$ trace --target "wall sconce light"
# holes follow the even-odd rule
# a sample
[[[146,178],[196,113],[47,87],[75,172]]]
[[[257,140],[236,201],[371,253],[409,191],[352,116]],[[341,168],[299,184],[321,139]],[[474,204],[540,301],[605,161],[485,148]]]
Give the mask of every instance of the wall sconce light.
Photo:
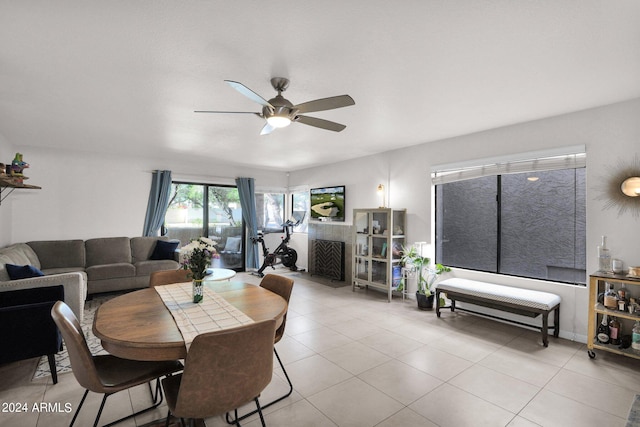
[[[621,191],[626,195],[630,197],[636,197],[640,196],[640,177],[629,177],[622,182],[621,187]]]
[[[383,184],[379,184],[377,188],[377,194],[380,208],[385,208],[385,189]]]
[[[636,219],[640,219],[640,158],[637,154],[631,158],[627,157],[618,161],[618,164],[611,166],[607,168],[607,174],[603,176],[596,188],[602,193],[595,198],[604,201],[603,209],[617,208],[619,216],[629,211]]]

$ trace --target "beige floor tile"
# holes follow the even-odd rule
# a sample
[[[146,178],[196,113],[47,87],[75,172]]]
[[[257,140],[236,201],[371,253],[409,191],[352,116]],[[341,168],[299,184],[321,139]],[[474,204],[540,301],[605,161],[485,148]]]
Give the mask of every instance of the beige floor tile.
[[[637,392],[632,390],[571,371],[566,370],[562,370],[546,385],[545,390],[553,392],[597,409],[619,416],[626,416]],[[602,401],[605,395],[606,403]]]
[[[474,337],[464,333],[458,332],[452,332],[432,342],[430,345],[446,352],[457,356],[475,363],[481,360],[490,354],[498,350],[500,346],[488,341]]]
[[[442,427],[506,426],[516,415],[449,384],[443,384],[422,398],[410,405],[408,407]]]
[[[416,350],[412,351],[397,358],[399,360],[411,366],[435,377],[443,381],[447,381],[471,366],[472,362],[469,361],[438,349],[432,348],[428,346],[424,346]]]
[[[527,331],[525,333],[506,344],[505,347],[511,350],[543,362],[562,367],[576,354],[581,347],[581,344],[558,338],[549,337],[549,347],[543,347],[539,332]]]
[[[352,378],[309,397],[308,401],[338,425],[342,427],[355,426],[373,426],[399,411],[405,406],[357,378]]]
[[[337,425],[321,412],[306,400],[302,400],[265,415],[265,424],[268,426],[294,426],[317,427],[336,427]],[[259,418],[250,422],[241,424],[242,426],[249,427],[259,427],[261,424]]]
[[[316,352],[293,338],[285,336],[275,345],[276,351],[282,362],[286,365],[293,362],[316,354]],[[276,357],[274,357],[274,367],[279,365],[278,364]]]
[[[386,331],[360,339],[359,342],[377,350],[391,357],[397,357],[423,346],[421,342],[411,339],[390,331]]]
[[[450,380],[448,383],[496,405],[513,413],[517,413],[540,391],[540,387],[538,387],[512,377],[478,365],[474,365]]]
[[[348,322],[333,324],[328,327],[354,340],[358,340],[385,331],[378,326],[364,320],[354,318],[354,319]]]
[[[388,362],[366,371],[358,375],[359,378],[403,404],[408,405],[442,384],[442,381],[406,364],[396,360],[392,360]]]
[[[353,315],[347,313],[343,311],[335,309],[327,309],[325,310],[317,311],[306,315],[308,318],[325,326],[330,326],[339,323],[347,323],[354,319]]]
[[[639,364],[638,360],[606,352],[596,351],[596,358],[592,359],[588,357],[586,347],[577,352],[564,367],[565,369],[598,379],[633,390],[640,394],[640,371],[637,370]]]
[[[354,341],[338,347],[336,347],[321,353],[321,355],[337,365],[355,375],[389,361],[390,357],[372,348],[358,342]]]
[[[438,426],[474,427],[479,425],[519,427],[552,426],[624,426],[631,396],[640,393],[640,365],[637,360],[596,351],[596,359],[588,359],[585,345],[562,339],[551,339],[548,349],[541,346],[540,333],[463,313],[445,312],[439,320],[433,312],[417,310],[415,302],[395,297],[391,303],[386,302],[386,295],[372,290],[352,292],[351,287],[333,288],[307,280],[305,274],[284,270],[284,274],[293,274],[295,280],[285,336],[276,347],[295,386],[292,396],[264,410],[268,426],[320,426],[355,425],[363,427]],[[72,374],[60,374],[58,385],[51,384],[50,377],[31,382],[33,363],[27,362],[0,366],[0,402],[18,401],[70,403],[75,411],[83,392]],[[72,413],[30,413],[0,413],[0,427],[60,427],[69,425]],[[149,403],[148,391],[142,386],[109,397],[101,424],[132,412]],[[265,403],[289,390],[277,360],[273,379],[260,398]],[[91,425],[102,396],[91,393],[76,425]],[[166,404],[157,409],[120,425],[124,427],[140,425],[166,416]],[[227,427],[223,417],[212,417],[206,421],[207,427]],[[247,274],[239,274],[237,279],[257,284],[261,279]],[[255,414],[241,425],[252,427],[260,426]],[[537,387],[544,387],[527,402],[527,396]]]
[[[315,321],[304,315],[301,315],[294,318],[290,319],[288,317],[285,329],[286,334],[290,336],[294,336],[298,334],[322,327],[323,325],[320,323]]]
[[[518,352],[515,352],[502,348],[482,359],[478,364],[526,382],[541,387],[548,383],[560,370],[560,367],[533,359]]]
[[[293,336],[294,339],[309,348],[319,353],[348,343],[354,341],[350,338],[341,334],[330,328],[323,326],[322,327],[310,330]]]
[[[296,391],[304,397],[307,397],[350,378],[352,374],[336,365],[320,355],[317,355],[291,363],[286,367],[287,371]]]
[[[378,427],[439,427],[429,420],[418,414],[414,411],[408,408],[405,408],[375,426]]]
[[[614,416],[606,412],[549,391],[543,390],[521,411],[519,415],[524,418],[545,427],[565,427],[569,426],[592,427],[624,427],[626,423],[626,414],[623,414],[624,419],[620,417]],[[603,406],[609,404],[609,399],[602,395]],[[592,393],[596,394],[598,390],[591,390]]]
[[[528,420],[523,418],[519,416],[517,416],[506,426],[509,427],[540,427],[540,425]]]

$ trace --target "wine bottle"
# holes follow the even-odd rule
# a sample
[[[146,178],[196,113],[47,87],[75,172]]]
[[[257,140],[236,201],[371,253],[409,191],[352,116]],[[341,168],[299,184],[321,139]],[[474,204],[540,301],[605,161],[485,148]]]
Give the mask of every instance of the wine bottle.
[[[631,346],[634,350],[639,351],[640,351],[640,321],[636,321],[634,326],[632,330],[632,341]]]
[[[619,321],[614,317],[613,317],[611,321],[609,323],[609,327],[610,343],[613,345],[619,345],[621,341],[620,342],[621,332],[621,325]]]
[[[608,273],[612,272],[611,257],[610,250],[606,246],[606,236],[602,236],[601,245],[598,245],[597,247],[599,271],[604,272],[608,272]]]
[[[602,318],[602,322],[601,323],[598,327],[597,332],[596,339],[599,343],[604,344],[608,344],[610,339],[609,332],[609,327],[607,319],[607,314],[604,314]]]
[[[610,309],[617,310],[618,309],[617,300],[617,293],[613,290],[612,285],[608,282],[606,282],[605,287],[606,285],[606,289],[604,295],[604,305],[605,307]]]

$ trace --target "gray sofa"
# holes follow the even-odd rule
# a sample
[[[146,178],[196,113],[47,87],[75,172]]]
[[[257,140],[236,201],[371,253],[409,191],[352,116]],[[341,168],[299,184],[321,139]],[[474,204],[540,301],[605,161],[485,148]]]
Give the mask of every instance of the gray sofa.
[[[148,286],[150,273],[157,270],[178,269],[178,262],[174,259],[151,259],[158,241],[167,241],[167,237],[110,237],[81,240],[34,241],[25,243],[19,243],[0,249],[0,292],[23,288],[48,286],[62,284],[65,291],[65,301],[80,319],[82,315],[86,296],[98,293],[142,288]],[[30,265],[42,271],[46,276],[11,280],[5,268],[6,264],[21,265]]]

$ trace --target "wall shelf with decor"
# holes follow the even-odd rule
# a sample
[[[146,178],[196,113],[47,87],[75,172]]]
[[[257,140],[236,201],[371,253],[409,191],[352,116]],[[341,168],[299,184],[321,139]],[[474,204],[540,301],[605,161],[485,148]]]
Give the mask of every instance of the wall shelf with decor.
[[[621,324],[621,336],[630,335],[635,321],[640,321],[640,306],[634,306],[630,311],[627,306],[623,306],[624,310],[605,307],[604,295],[607,284],[611,286],[613,291],[617,293],[620,288],[626,288],[626,300],[633,298],[640,301],[640,277],[601,272],[597,272],[589,276],[589,311],[587,344],[589,358],[595,358],[594,349],[605,351],[634,358],[640,360],[640,351],[631,347],[623,348],[618,344],[605,343],[599,340],[597,336],[598,326],[606,314],[609,320],[613,317],[617,318]]]
[[[353,210],[352,286],[353,292],[358,287],[383,289],[387,294],[388,301],[391,301],[393,291],[397,289],[402,277],[402,271],[400,262],[401,250],[405,244],[406,226],[406,209],[376,208],[378,209],[357,209]]]
[[[42,189],[38,186],[25,184],[18,179],[8,176],[0,176],[0,204],[16,189]]]

